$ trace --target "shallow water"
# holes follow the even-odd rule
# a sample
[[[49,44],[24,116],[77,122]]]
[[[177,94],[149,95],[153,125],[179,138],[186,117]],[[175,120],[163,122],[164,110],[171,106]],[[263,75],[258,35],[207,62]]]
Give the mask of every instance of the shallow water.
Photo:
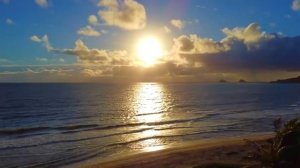
[[[272,130],[272,121],[279,116],[287,119],[300,115],[300,85],[294,84],[169,84],[147,83],[137,83],[135,84],[0,84],[0,167],[55,167],[97,157],[106,158],[123,153],[152,151],[159,150],[171,145],[209,138],[227,137],[234,135],[244,135]]]

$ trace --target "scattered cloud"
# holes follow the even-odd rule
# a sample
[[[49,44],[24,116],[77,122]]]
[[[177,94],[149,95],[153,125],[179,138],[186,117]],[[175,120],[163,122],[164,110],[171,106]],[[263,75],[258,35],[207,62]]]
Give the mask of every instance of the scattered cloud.
[[[82,78],[78,79],[78,74],[81,73],[76,70],[78,69],[74,69],[70,67],[65,68],[63,67],[57,67],[59,68],[51,67],[42,67],[44,68],[36,67],[32,67],[28,66],[30,67],[25,67],[17,70],[3,71],[0,72],[0,82],[12,82],[10,81],[19,82],[31,82],[29,83],[36,82],[54,82],[52,81],[59,82],[81,82],[87,80],[87,79],[82,76],[80,77]]]
[[[34,42],[41,42],[42,41],[38,36],[34,35],[30,37],[30,40]]]
[[[180,30],[184,28],[185,25],[183,21],[178,19],[172,19],[170,22],[172,26],[173,26],[178,29],[180,29]]]
[[[75,43],[75,47],[72,49],[60,49],[52,47],[52,46],[49,41],[47,35],[45,35],[41,38],[39,38],[44,45],[47,49],[48,51],[56,54],[60,54],[69,55],[77,57],[77,58],[79,62],[88,66],[89,65],[95,64],[100,65],[130,65],[132,58],[127,54],[129,53],[125,50],[120,50],[110,51],[102,49],[92,48],[93,49],[88,48],[82,40],[77,40]]]
[[[128,30],[135,30],[144,28],[146,25],[146,11],[143,5],[139,3],[134,0],[126,0],[122,1],[112,0],[101,0],[98,5],[106,9],[101,9],[98,13],[100,17],[107,25],[120,27],[120,28]]]
[[[97,25],[98,21],[97,17],[94,15],[90,15],[88,18],[88,23],[91,25]]]
[[[35,0],[36,4],[41,7],[44,8],[48,7],[48,1],[46,0]]]
[[[6,24],[10,25],[14,24],[14,21],[12,19],[8,18],[6,20]]]
[[[233,29],[224,28],[223,31],[223,32],[227,37],[227,39],[237,39],[243,41],[248,45],[252,43],[257,43],[258,41],[262,41],[266,40],[271,39],[275,36],[274,35],[265,33],[260,30],[261,28],[258,23],[252,23],[247,26],[248,27],[243,28],[237,27]]]
[[[93,37],[96,37],[101,35],[101,33],[95,30],[95,29],[88,25],[88,26],[85,27],[78,30],[77,33],[81,35]]]
[[[171,33],[171,29],[170,31],[169,27],[165,26],[162,28],[165,33]]]
[[[52,51],[53,49],[53,48],[50,43],[48,39],[48,36],[46,35],[42,36],[44,37],[39,37],[35,35],[33,35],[33,37],[32,35],[30,39],[34,42],[41,43],[45,46],[44,47],[49,51]]]
[[[300,11],[300,0],[293,0],[292,7],[293,10],[296,11]]]
[[[111,77],[117,80],[125,77],[132,81],[156,81],[154,80],[162,81],[172,78],[173,81],[216,81],[223,78],[237,80],[241,78],[247,79],[264,80],[261,76],[273,71],[275,75],[268,74],[268,80],[272,80],[276,79],[275,77],[290,75],[300,71],[300,48],[297,47],[300,45],[300,36],[290,37],[277,33],[270,34],[263,31],[258,23],[251,23],[245,27],[225,28],[222,30],[225,36],[223,39],[217,41],[210,38],[203,38],[196,34],[184,35],[174,38],[174,44],[166,57],[153,67],[142,67],[137,64],[136,58],[125,50],[116,50],[112,51],[104,49],[94,48],[90,48],[81,40],[76,40],[74,48],[55,48],[50,43],[47,35],[42,37],[34,36],[31,37],[32,41],[38,42],[44,45],[49,52],[60,55],[69,55],[76,58],[80,68],[77,72],[78,74],[94,78],[101,77]],[[260,73],[254,77],[250,78],[244,77],[253,75],[254,71]]]

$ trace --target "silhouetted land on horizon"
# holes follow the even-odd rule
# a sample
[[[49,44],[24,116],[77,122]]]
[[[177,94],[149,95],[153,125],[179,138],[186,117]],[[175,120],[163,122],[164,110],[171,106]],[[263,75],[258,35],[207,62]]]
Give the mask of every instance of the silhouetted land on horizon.
[[[270,83],[300,83],[300,76],[299,76],[295,78],[282,79],[282,80],[273,81]]]

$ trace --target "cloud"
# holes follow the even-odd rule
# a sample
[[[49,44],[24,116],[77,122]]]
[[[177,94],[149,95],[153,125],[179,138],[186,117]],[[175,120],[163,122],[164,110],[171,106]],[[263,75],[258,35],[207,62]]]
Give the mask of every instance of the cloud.
[[[97,17],[94,15],[90,15],[88,18],[88,23],[91,25],[97,25],[98,21]]]
[[[35,0],[36,4],[41,7],[44,8],[48,7],[48,1],[46,0]]]
[[[34,35],[30,37],[30,40],[34,42],[38,42],[38,43],[42,41],[38,36]]]
[[[10,25],[14,24],[14,21],[12,19],[8,18],[7,17],[6,22],[9,26]]]
[[[44,68],[46,67],[25,67],[17,70],[3,71],[0,72],[0,82],[31,82],[29,83],[36,82],[81,82],[89,79],[83,77],[82,75],[79,79],[77,75],[81,73],[76,69],[72,69],[71,67],[66,68],[62,67],[63,68],[50,67]]]
[[[89,25],[85,27],[80,29],[80,30],[77,31],[78,34],[86,36],[95,37],[99,36],[102,34],[100,33],[90,26]]]
[[[135,30],[144,28],[146,25],[146,11],[143,5],[133,0],[126,0],[122,1],[112,0],[101,0],[98,5],[105,8],[105,9],[99,11],[98,13],[101,19],[107,24],[111,26],[115,26],[128,30]]]
[[[165,33],[171,33],[171,29],[170,31],[169,27],[165,26],[162,28]]]
[[[102,49],[94,48],[88,48],[82,40],[77,40],[75,43],[75,47],[72,49],[64,49],[54,48],[50,43],[47,35],[45,35],[41,38],[39,38],[48,51],[56,54],[60,54],[69,55],[77,57],[79,62],[88,66],[94,66],[91,64],[103,65],[107,65],[111,66],[118,65],[130,65],[131,62],[132,64],[132,58],[127,54],[129,53],[125,50],[120,50],[110,51]]]
[[[270,35],[265,33],[266,32],[261,32],[259,24],[255,23],[252,23],[245,28],[239,28],[239,27],[232,29],[224,28],[223,31],[224,34],[227,35],[227,38],[232,38],[237,39],[243,41],[247,44],[255,43],[259,41],[262,41],[270,39],[274,37],[274,35]]]
[[[193,34],[188,36],[186,35],[179,36],[179,37],[174,39],[174,45],[178,52],[186,54],[191,54],[198,53],[196,54],[209,53],[214,53],[222,51],[226,51],[228,47],[226,44],[222,44],[221,42],[217,42],[212,39],[206,38],[202,38],[195,34]]]
[[[183,21],[178,19],[172,19],[170,22],[170,24],[176,28],[180,29],[180,30],[184,28],[184,26],[185,26]]]
[[[300,11],[300,0],[294,0],[292,4],[292,9],[295,11]]]
[[[197,35],[181,36],[174,39],[174,47],[182,58],[192,65],[197,65],[207,70],[222,72],[258,71],[300,71],[300,48],[298,47],[300,44],[300,36],[292,37],[287,37],[277,34],[268,34],[261,31],[259,26],[257,23],[253,23],[244,28],[222,29],[226,37],[220,41],[215,41],[211,39],[198,37]]]
[[[125,50],[110,50],[95,48],[90,48],[81,40],[76,40],[74,48],[55,48],[50,44],[47,34],[42,37],[32,36],[33,41],[41,43],[46,47],[48,51],[57,55],[67,55],[72,56],[77,59],[78,67],[80,67],[77,71],[78,75],[95,78],[102,77],[110,77],[116,80],[123,79],[130,81],[217,81],[221,79],[232,80],[236,81],[242,78],[248,80],[273,80],[279,77],[287,77],[300,71],[300,36],[292,37],[284,36],[277,33],[272,34],[264,32],[257,23],[252,23],[245,27],[225,28],[222,30],[225,36],[222,40],[214,40],[210,38],[203,38],[196,34],[182,35],[174,39],[174,43],[171,49],[165,57],[155,66],[146,68],[139,65],[135,56]],[[268,73],[273,71],[275,75]],[[268,76],[268,78],[263,77],[264,74]]]
[[[44,37],[39,37],[35,35],[32,35],[30,39],[34,42],[41,43],[45,46],[48,51],[50,51],[54,49],[51,45],[48,39],[48,36],[46,35],[42,36]]]

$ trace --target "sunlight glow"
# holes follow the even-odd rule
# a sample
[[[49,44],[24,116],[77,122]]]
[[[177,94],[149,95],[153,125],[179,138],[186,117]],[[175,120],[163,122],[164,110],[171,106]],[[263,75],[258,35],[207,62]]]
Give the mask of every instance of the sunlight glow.
[[[140,123],[155,123],[163,121],[163,117],[166,105],[165,102],[164,94],[162,86],[158,84],[153,84],[149,83],[147,84],[143,84],[139,86],[138,87],[136,95],[136,99],[134,105],[134,106],[136,113],[136,120]],[[164,149],[165,147],[159,138],[150,138],[153,137],[159,136],[161,135],[161,131],[153,129],[149,129],[151,130],[146,130],[142,132],[138,135],[138,138],[149,138],[149,139],[142,141],[138,144],[140,149],[141,147],[143,151],[147,152],[159,150]]]
[[[161,121],[161,118],[163,114],[165,104],[164,103],[164,99],[162,93],[162,89],[160,85],[156,84],[143,84],[139,89],[139,91],[137,95],[136,105],[137,119],[141,122],[157,122]]]
[[[140,40],[137,47],[137,55],[143,66],[151,66],[155,64],[162,56],[162,48],[159,39],[151,36],[147,37],[146,37]]]

